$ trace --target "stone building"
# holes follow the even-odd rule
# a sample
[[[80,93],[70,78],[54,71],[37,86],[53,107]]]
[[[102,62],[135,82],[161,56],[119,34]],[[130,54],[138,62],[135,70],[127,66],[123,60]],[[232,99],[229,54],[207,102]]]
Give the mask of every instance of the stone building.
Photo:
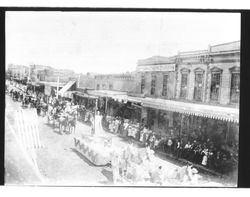
[[[187,140],[199,138],[206,138],[213,139],[218,144],[238,143],[239,125],[239,107],[240,85],[240,42],[238,41],[213,46],[209,46],[207,50],[181,52],[172,57],[163,57],[157,56],[138,61],[137,67],[136,88],[136,94],[141,94],[142,111],[142,115],[141,119],[144,120],[146,125],[153,130],[160,136],[176,137],[178,136]]]
[[[238,106],[239,102],[239,91],[240,63],[240,42],[234,42],[230,43],[222,44],[214,46],[209,46],[209,50],[188,52],[179,53],[177,57],[177,69],[178,73],[177,76],[176,99],[180,99],[188,101],[192,101],[206,103],[224,105]]]

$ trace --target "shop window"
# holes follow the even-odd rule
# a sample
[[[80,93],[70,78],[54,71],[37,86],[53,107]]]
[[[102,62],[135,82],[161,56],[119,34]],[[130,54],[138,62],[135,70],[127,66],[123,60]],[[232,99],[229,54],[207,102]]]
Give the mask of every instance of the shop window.
[[[168,85],[169,79],[169,75],[164,75],[163,78],[163,87],[162,96],[167,96]]]
[[[185,99],[187,96],[187,90],[188,86],[187,88],[188,84],[188,73],[182,73],[181,76],[181,86],[180,97]]]
[[[100,85],[98,84],[97,83],[96,89],[99,90],[100,89]]]
[[[236,73],[232,73],[231,76],[231,88],[230,99],[231,103],[239,103],[240,91],[240,73],[238,72],[234,72]]]
[[[109,84],[109,90],[112,90],[113,89],[113,85],[111,84]]]
[[[148,109],[147,112],[147,117],[148,115],[147,120],[147,126],[151,129],[153,129],[155,122],[155,120],[157,116],[156,111],[152,109]]]
[[[144,92],[145,86],[145,76],[143,74],[141,77],[141,94],[145,93]]]
[[[201,69],[195,71],[195,78],[194,93],[194,100],[198,101],[202,101],[203,86],[203,82],[204,74],[203,70],[199,70]]]
[[[218,101],[219,97],[220,88],[221,82],[221,70],[215,69],[213,71],[212,69],[211,77],[211,81],[210,96],[210,100],[213,101]]]
[[[151,95],[154,95],[155,94],[156,82],[156,75],[152,75],[151,86]]]
[[[167,130],[169,125],[169,121],[168,118],[167,113],[161,112],[159,110],[158,119],[158,125],[159,129],[166,131]]]

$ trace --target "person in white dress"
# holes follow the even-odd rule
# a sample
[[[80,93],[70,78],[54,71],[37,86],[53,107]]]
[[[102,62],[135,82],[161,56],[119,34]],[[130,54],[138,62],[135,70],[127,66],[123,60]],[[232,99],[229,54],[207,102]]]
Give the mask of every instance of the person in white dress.
[[[95,116],[95,124],[94,122],[95,126],[95,131],[94,133],[96,133],[93,135],[98,136],[102,136],[104,132],[102,126],[102,118],[103,118],[99,111],[97,111],[97,114]]]

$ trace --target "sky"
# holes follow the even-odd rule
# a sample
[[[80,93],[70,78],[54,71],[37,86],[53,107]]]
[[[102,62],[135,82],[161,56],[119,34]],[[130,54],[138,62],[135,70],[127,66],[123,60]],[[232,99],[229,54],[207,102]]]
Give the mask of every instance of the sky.
[[[148,58],[154,56],[171,56],[175,55],[180,51],[201,50],[208,49],[208,45],[213,45],[240,40],[240,14],[236,13],[204,13],[158,12],[53,12],[20,12],[7,12],[6,17],[6,65],[11,64],[17,64],[24,65],[37,64],[49,66],[56,68],[71,69],[78,73],[85,73],[90,72],[103,74],[112,73],[119,73],[135,71],[138,60]]]

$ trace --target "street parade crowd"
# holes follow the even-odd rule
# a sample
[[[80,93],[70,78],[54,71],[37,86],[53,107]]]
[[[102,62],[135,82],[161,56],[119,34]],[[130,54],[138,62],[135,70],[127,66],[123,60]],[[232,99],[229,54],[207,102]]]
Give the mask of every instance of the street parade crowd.
[[[113,153],[111,161],[113,172],[113,178],[114,182],[123,180],[139,182],[142,180],[161,184],[165,181],[174,177],[185,182],[189,180],[193,182],[198,180],[197,171],[191,163],[177,170],[166,173],[162,173],[163,167],[155,164],[153,152],[162,152],[172,156],[176,159],[183,159],[194,164],[198,164],[210,169],[216,170],[221,173],[226,173],[236,166],[237,156],[218,148],[209,138],[204,140],[194,139],[190,138],[185,141],[180,136],[176,137],[163,137],[158,135],[145,124],[135,120],[131,120],[116,116],[114,118],[102,112],[101,117],[104,130],[120,136],[131,139],[144,147],[144,152],[139,152],[139,150],[130,145],[120,150]],[[78,120],[90,125],[93,133],[94,131],[94,122],[96,109],[94,105],[92,106],[79,105],[75,103],[58,99],[55,97],[46,98],[41,92],[32,91],[31,89],[19,90],[13,84],[5,88],[14,101],[22,102],[22,108],[36,108],[38,116],[47,116],[48,123],[58,127],[60,133],[65,132],[72,133],[75,129],[77,121]]]
[[[7,91],[14,101],[17,101],[22,103],[21,105],[23,109],[28,109],[32,108],[36,109],[38,116],[46,116],[49,124],[52,123],[53,127],[58,126],[60,133],[65,132],[71,133],[75,130],[77,119],[77,106],[70,102],[57,99],[59,98],[53,97],[45,98],[44,94],[38,91],[35,91],[15,82],[10,82],[8,86],[6,86],[6,93]]]
[[[102,113],[102,122],[103,128],[107,131],[120,136],[121,137],[128,138],[139,144],[144,147],[148,147],[152,150],[164,153],[178,160],[181,159],[185,161],[191,162],[212,170],[216,171],[223,174],[232,171],[237,165],[237,160],[238,155],[231,152],[222,149],[214,143],[211,139],[207,138],[206,139],[196,138],[189,137],[188,139],[183,139],[179,136],[175,137],[169,136],[160,136],[158,135],[146,125],[139,122],[135,120],[131,120],[116,116],[115,117]],[[85,106],[80,106],[80,116],[82,121],[86,123],[90,123],[94,113],[94,106],[88,107],[88,111]]]
[[[194,163],[216,171],[221,173],[225,173],[229,172],[237,166],[237,159],[238,155],[231,152],[222,149],[218,146],[211,140],[209,138],[205,139],[193,138],[191,137],[186,140],[183,139],[179,136],[175,137],[171,136],[158,136],[155,132],[145,125],[141,124],[134,120],[124,119],[120,117],[116,117],[104,116],[103,121],[104,128],[109,131],[122,137],[127,137],[137,142],[142,146],[147,147],[158,152],[162,152],[177,159],[183,159],[190,162]]]

